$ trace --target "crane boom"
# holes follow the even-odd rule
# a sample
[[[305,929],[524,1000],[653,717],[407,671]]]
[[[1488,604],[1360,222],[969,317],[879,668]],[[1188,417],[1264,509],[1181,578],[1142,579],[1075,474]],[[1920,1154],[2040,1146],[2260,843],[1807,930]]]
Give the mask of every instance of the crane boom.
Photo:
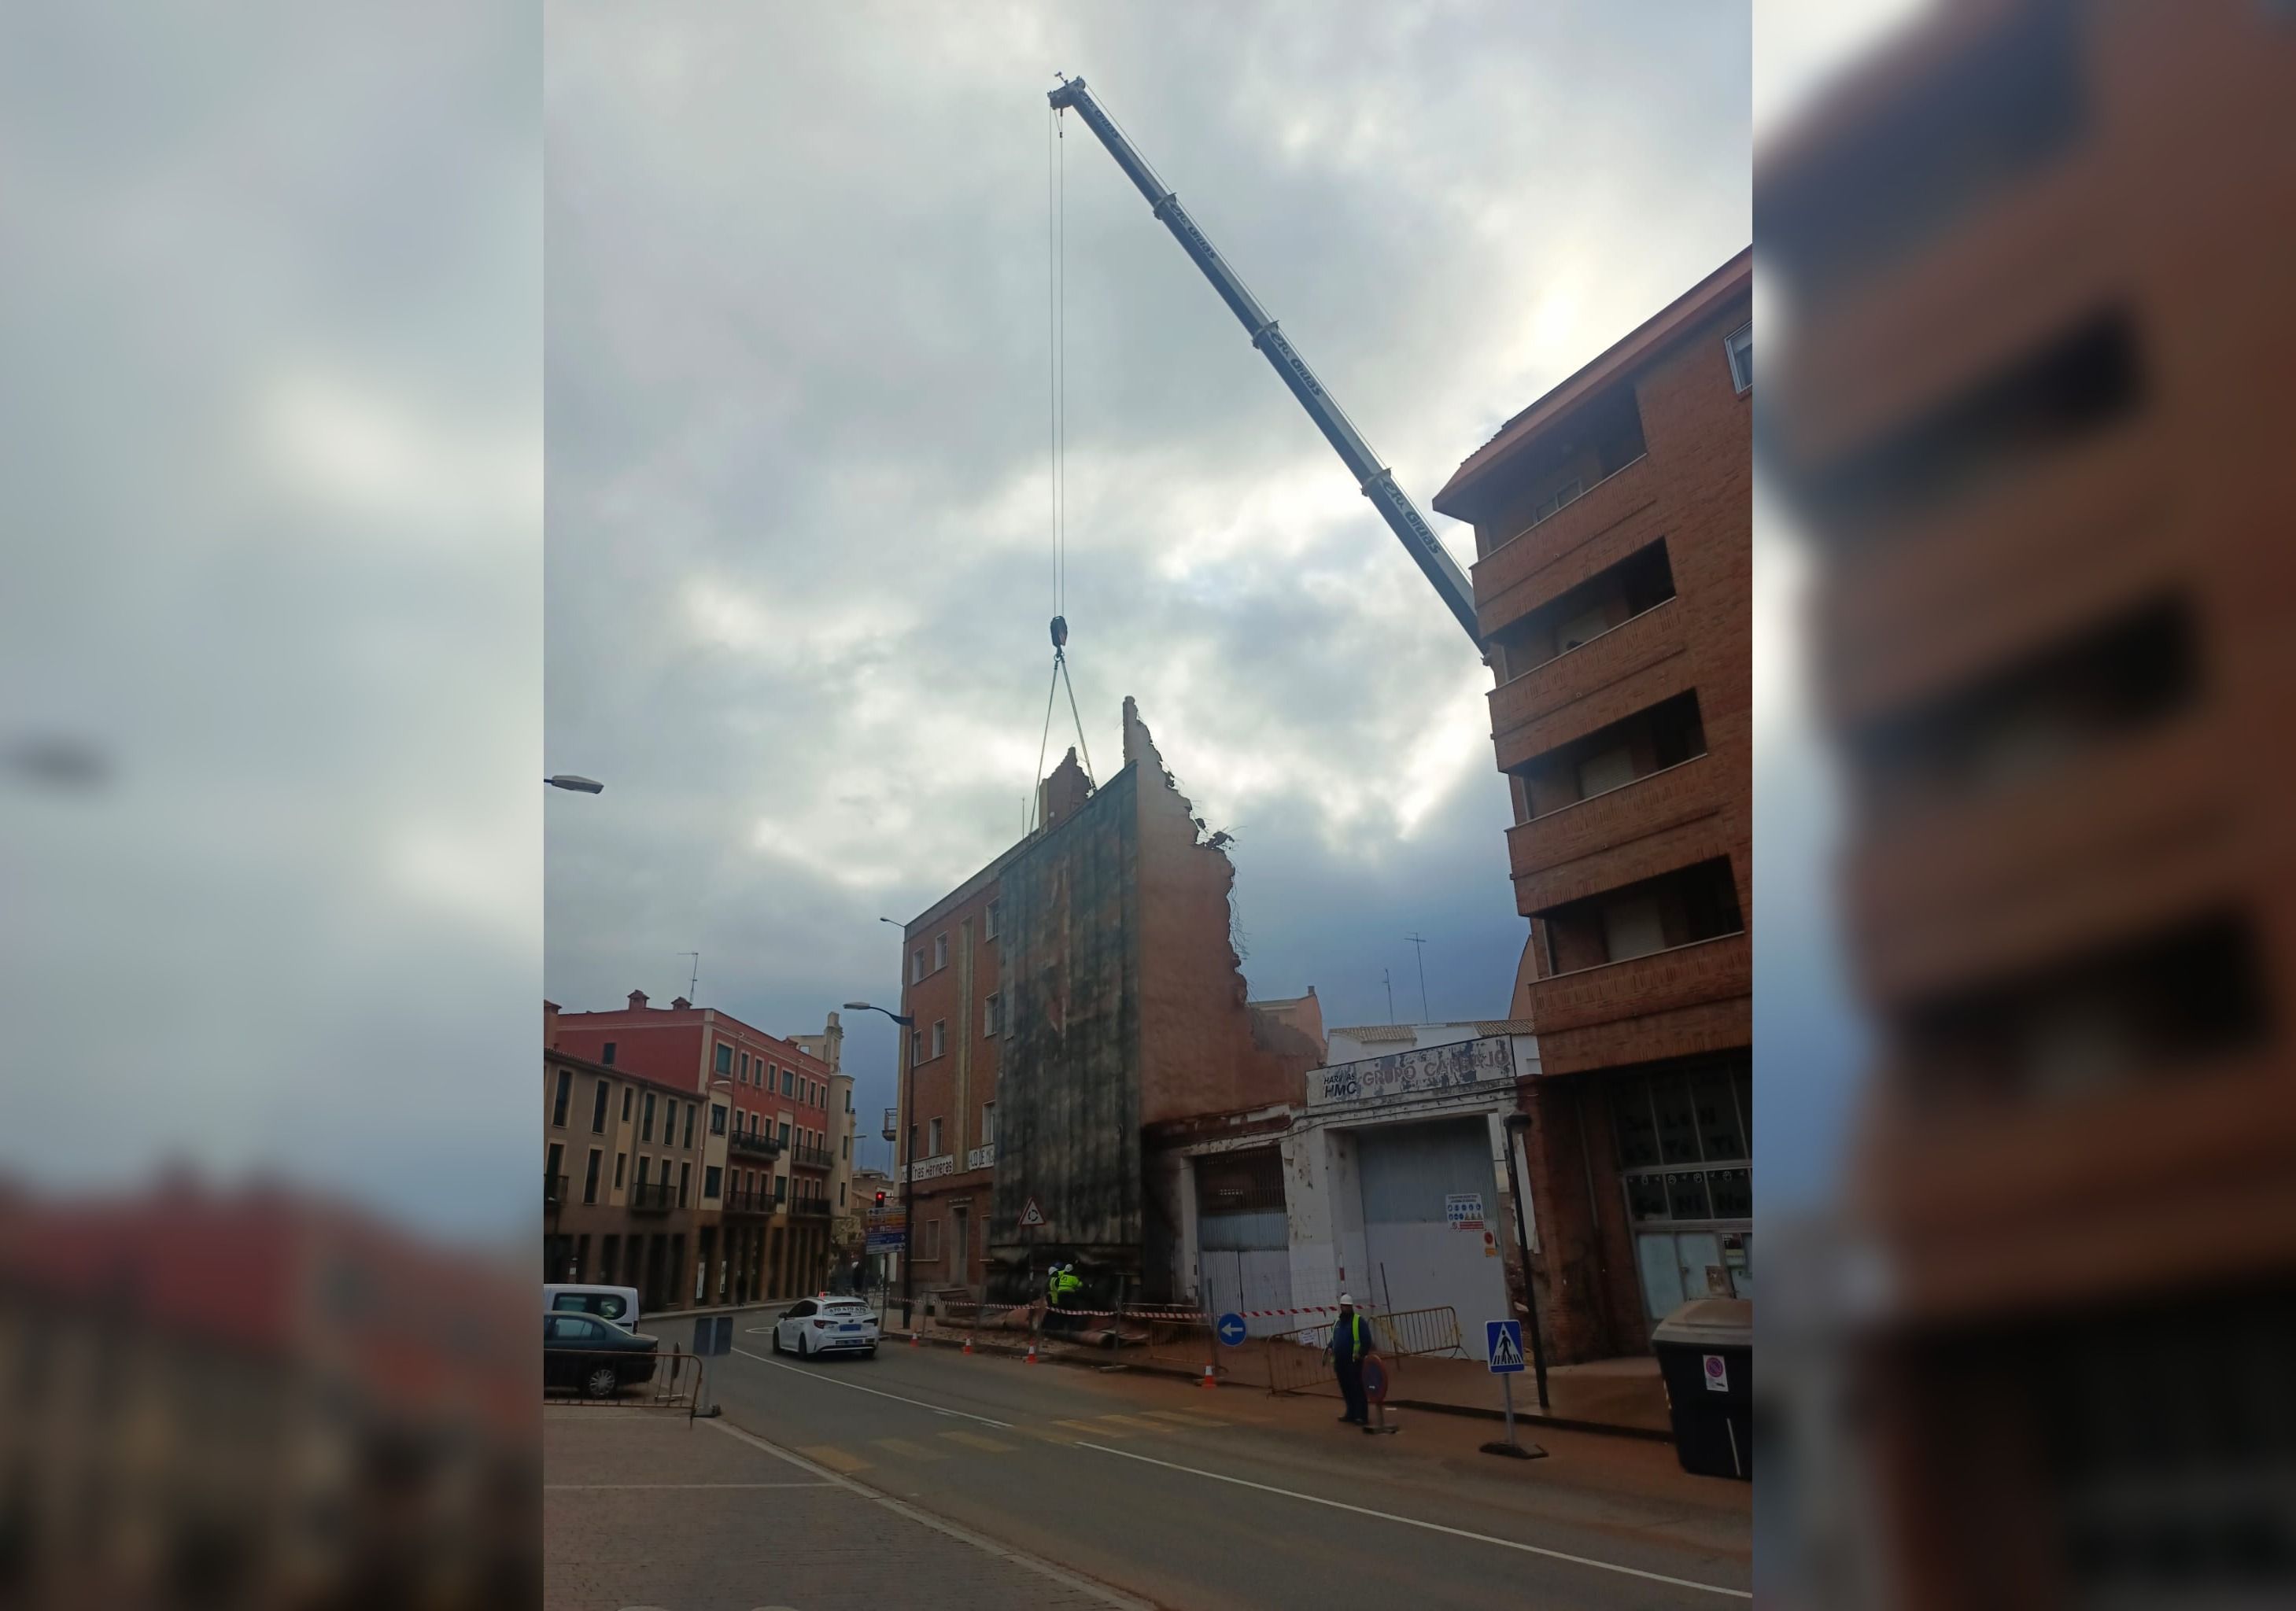
[[[1069,78],[1048,96],[1053,108],[1076,110],[1244,328],[1251,340],[1311,418],[1472,640],[1481,644],[1471,584],[1409,497],[1405,494],[1299,353],[1179,202],[1088,92],[1083,78]]]

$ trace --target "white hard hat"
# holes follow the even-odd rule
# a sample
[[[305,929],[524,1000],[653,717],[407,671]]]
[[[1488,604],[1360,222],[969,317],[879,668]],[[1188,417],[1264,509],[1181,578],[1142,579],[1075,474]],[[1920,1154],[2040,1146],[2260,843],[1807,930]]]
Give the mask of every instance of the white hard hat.
[[[1342,1292],[1338,1300],[1340,1304],[1345,1306],[1352,1306],[1353,1301],[1352,1296]]]

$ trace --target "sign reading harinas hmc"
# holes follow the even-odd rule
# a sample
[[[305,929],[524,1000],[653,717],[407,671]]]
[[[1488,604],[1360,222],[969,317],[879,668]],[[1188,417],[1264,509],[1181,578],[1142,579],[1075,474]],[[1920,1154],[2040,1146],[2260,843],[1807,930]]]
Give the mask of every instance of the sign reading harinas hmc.
[[[1380,1100],[1472,1087],[1499,1086],[1512,1082],[1516,1075],[1512,1041],[1500,1035],[1382,1056],[1308,1072],[1309,1107]]]

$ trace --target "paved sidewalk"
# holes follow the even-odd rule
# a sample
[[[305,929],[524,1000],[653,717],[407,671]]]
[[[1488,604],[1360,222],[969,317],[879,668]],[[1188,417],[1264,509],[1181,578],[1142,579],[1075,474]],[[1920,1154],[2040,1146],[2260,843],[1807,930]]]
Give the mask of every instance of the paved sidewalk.
[[[931,1583],[935,1611],[1012,1611],[1014,1607],[1131,1608],[1142,1603],[917,1510],[800,1458],[783,1455],[726,1423],[627,1408],[550,1406],[544,1409],[545,1606],[551,1611],[882,1611],[888,1584]]]

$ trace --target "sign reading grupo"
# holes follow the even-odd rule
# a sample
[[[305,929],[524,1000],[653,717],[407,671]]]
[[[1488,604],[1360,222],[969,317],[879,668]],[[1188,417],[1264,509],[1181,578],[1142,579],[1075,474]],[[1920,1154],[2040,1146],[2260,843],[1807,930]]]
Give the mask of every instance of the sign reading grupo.
[[[1491,1037],[1398,1053],[1311,1071],[1308,1077],[1309,1107],[1390,1099],[1513,1082],[1514,1070],[1511,1042],[1504,1037]]]

